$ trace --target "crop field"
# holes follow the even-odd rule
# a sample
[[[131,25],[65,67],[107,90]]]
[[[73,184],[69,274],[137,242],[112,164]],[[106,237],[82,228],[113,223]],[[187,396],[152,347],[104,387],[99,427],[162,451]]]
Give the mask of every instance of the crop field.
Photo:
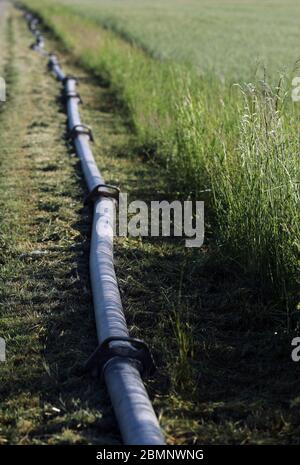
[[[205,203],[205,239],[202,248],[185,248],[180,239],[158,237],[117,237],[115,241],[115,267],[130,335],[145,340],[151,346],[158,372],[145,384],[168,444],[299,444],[299,366],[291,358],[291,341],[300,330],[300,145],[299,130],[300,102],[292,100],[292,80],[300,74],[300,3],[296,0],[67,0],[22,0],[20,4],[38,17],[49,50],[54,50],[68,75],[79,76],[79,89],[83,104],[80,111],[87,125],[92,127],[95,138],[93,150],[96,161],[107,182],[121,187],[131,200],[199,200]],[[7,100],[0,107],[0,334],[7,342],[7,362],[0,365],[0,437],[0,444],[120,444],[119,424],[103,383],[83,374],[81,368],[97,345],[89,271],[89,258],[92,210],[81,201],[87,192],[73,148],[66,134],[67,119],[58,84],[46,70],[44,58],[29,48],[33,40],[21,12],[8,1],[0,0],[0,75],[6,80]]]
[[[284,2],[277,0],[163,0],[144,0],[140,1],[130,0],[88,0],[84,2],[77,0],[62,0],[56,4],[65,5],[120,35],[124,39],[136,44],[158,59],[169,59],[195,66],[200,73],[213,73],[222,79],[247,81],[254,78],[258,65],[265,65],[268,71],[276,76],[291,71],[300,57],[299,43],[300,35],[298,24],[300,5],[296,0],[288,0]]]

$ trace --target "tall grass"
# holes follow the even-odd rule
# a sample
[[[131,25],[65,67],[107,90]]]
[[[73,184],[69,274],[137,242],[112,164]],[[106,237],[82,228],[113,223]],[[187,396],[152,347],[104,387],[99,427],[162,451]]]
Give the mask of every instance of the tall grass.
[[[257,85],[249,85],[238,88],[224,85],[213,75],[198,76],[194,68],[165,61],[157,61],[132,44],[125,42],[111,32],[102,29],[92,21],[73,14],[69,8],[53,5],[47,1],[25,0],[25,4],[33,8],[77,57],[83,65],[108,79],[115,94],[126,107],[139,141],[146,149],[155,147],[156,151],[167,166],[176,172],[179,189],[188,190],[198,197],[203,190],[210,190],[211,209],[217,225],[215,236],[222,249],[261,283],[264,289],[283,299],[288,307],[293,305],[298,287],[299,255],[299,211],[299,140],[297,128],[297,111],[264,82]]]
[[[222,239],[229,249],[249,270],[258,275],[263,283],[280,293],[287,303],[293,302],[299,276],[299,263],[300,237],[299,209],[300,205],[299,178],[300,163],[299,159],[300,147],[297,118],[293,113],[291,108],[286,112],[277,92],[271,90],[264,82],[257,86],[249,84],[241,89],[245,104],[239,111],[239,136],[235,149],[228,153],[225,148],[223,156],[213,166],[211,173],[215,207],[219,221]]]

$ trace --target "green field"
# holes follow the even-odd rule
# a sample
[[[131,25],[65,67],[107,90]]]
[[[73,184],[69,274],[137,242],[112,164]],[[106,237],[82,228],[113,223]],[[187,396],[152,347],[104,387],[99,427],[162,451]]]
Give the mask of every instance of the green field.
[[[162,59],[169,59],[194,65],[200,73],[213,72],[222,79],[252,80],[258,64],[263,64],[274,74],[293,69],[296,61],[300,56],[300,36],[299,25],[300,5],[297,0],[288,0],[283,2],[279,0],[154,0],[87,0],[83,2],[78,0],[63,0],[57,3],[66,5],[118,33],[124,38],[135,42],[156,57]]]

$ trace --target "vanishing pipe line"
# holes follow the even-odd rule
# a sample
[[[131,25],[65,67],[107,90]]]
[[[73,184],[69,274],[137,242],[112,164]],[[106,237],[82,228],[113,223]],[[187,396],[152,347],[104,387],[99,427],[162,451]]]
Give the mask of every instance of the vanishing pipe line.
[[[116,199],[104,194],[96,196],[93,207],[93,221],[90,254],[90,274],[98,339],[100,346],[91,358],[97,362],[97,358],[101,353],[101,344],[111,351],[109,355],[102,364],[102,374],[108,390],[124,443],[140,445],[161,445],[165,444],[158,421],[144,385],[141,374],[143,370],[143,359],[138,357],[140,350],[140,344],[130,338],[124,314],[114,267],[113,254],[113,229],[115,206]],[[90,147],[90,141],[91,135],[81,121],[78,106],[80,102],[80,98],[76,92],[76,78],[64,74],[58,62],[57,57],[44,51],[44,41],[37,29],[38,21],[31,15],[27,13],[26,17],[30,29],[36,37],[36,42],[32,48],[49,57],[48,66],[58,81],[64,83],[64,94],[67,103],[68,127],[73,140],[77,155],[80,159],[83,172],[90,193],[96,192],[107,187],[98,169]]]

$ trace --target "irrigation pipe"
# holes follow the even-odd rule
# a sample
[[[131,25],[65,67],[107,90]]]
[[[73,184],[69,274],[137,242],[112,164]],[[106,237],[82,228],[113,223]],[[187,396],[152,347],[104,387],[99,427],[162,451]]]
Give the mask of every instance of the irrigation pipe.
[[[90,273],[98,340],[99,346],[87,363],[87,368],[96,368],[105,381],[119,426],[124,444],[133,445],[161,445],[165,444],[158,421],[141,377],[151,372],[153,368],[152,358],[146,345],[143,341],[130,338],[124,314],[118,285],[114,267],[113,252],[113,226],[115,206],[119,191],[113,186],[107,186],[97,166],[91,149],[90,142],[92,135],[89,129],[81,122],[79,110],[80,98],[76,91],[76,78],[65,75],[55,55],[47,53],[44,48],[44,40],[38,28],[38,20],[32,14],[24,12],[30,30],[35,37],[35,43],[30,47],[48,58],[48,68],[63,85],[63,92],[67,108],[69,134],[72,139],[80,161],[89,192],[88,200],[93,204],[93,221],[90,254]]]

